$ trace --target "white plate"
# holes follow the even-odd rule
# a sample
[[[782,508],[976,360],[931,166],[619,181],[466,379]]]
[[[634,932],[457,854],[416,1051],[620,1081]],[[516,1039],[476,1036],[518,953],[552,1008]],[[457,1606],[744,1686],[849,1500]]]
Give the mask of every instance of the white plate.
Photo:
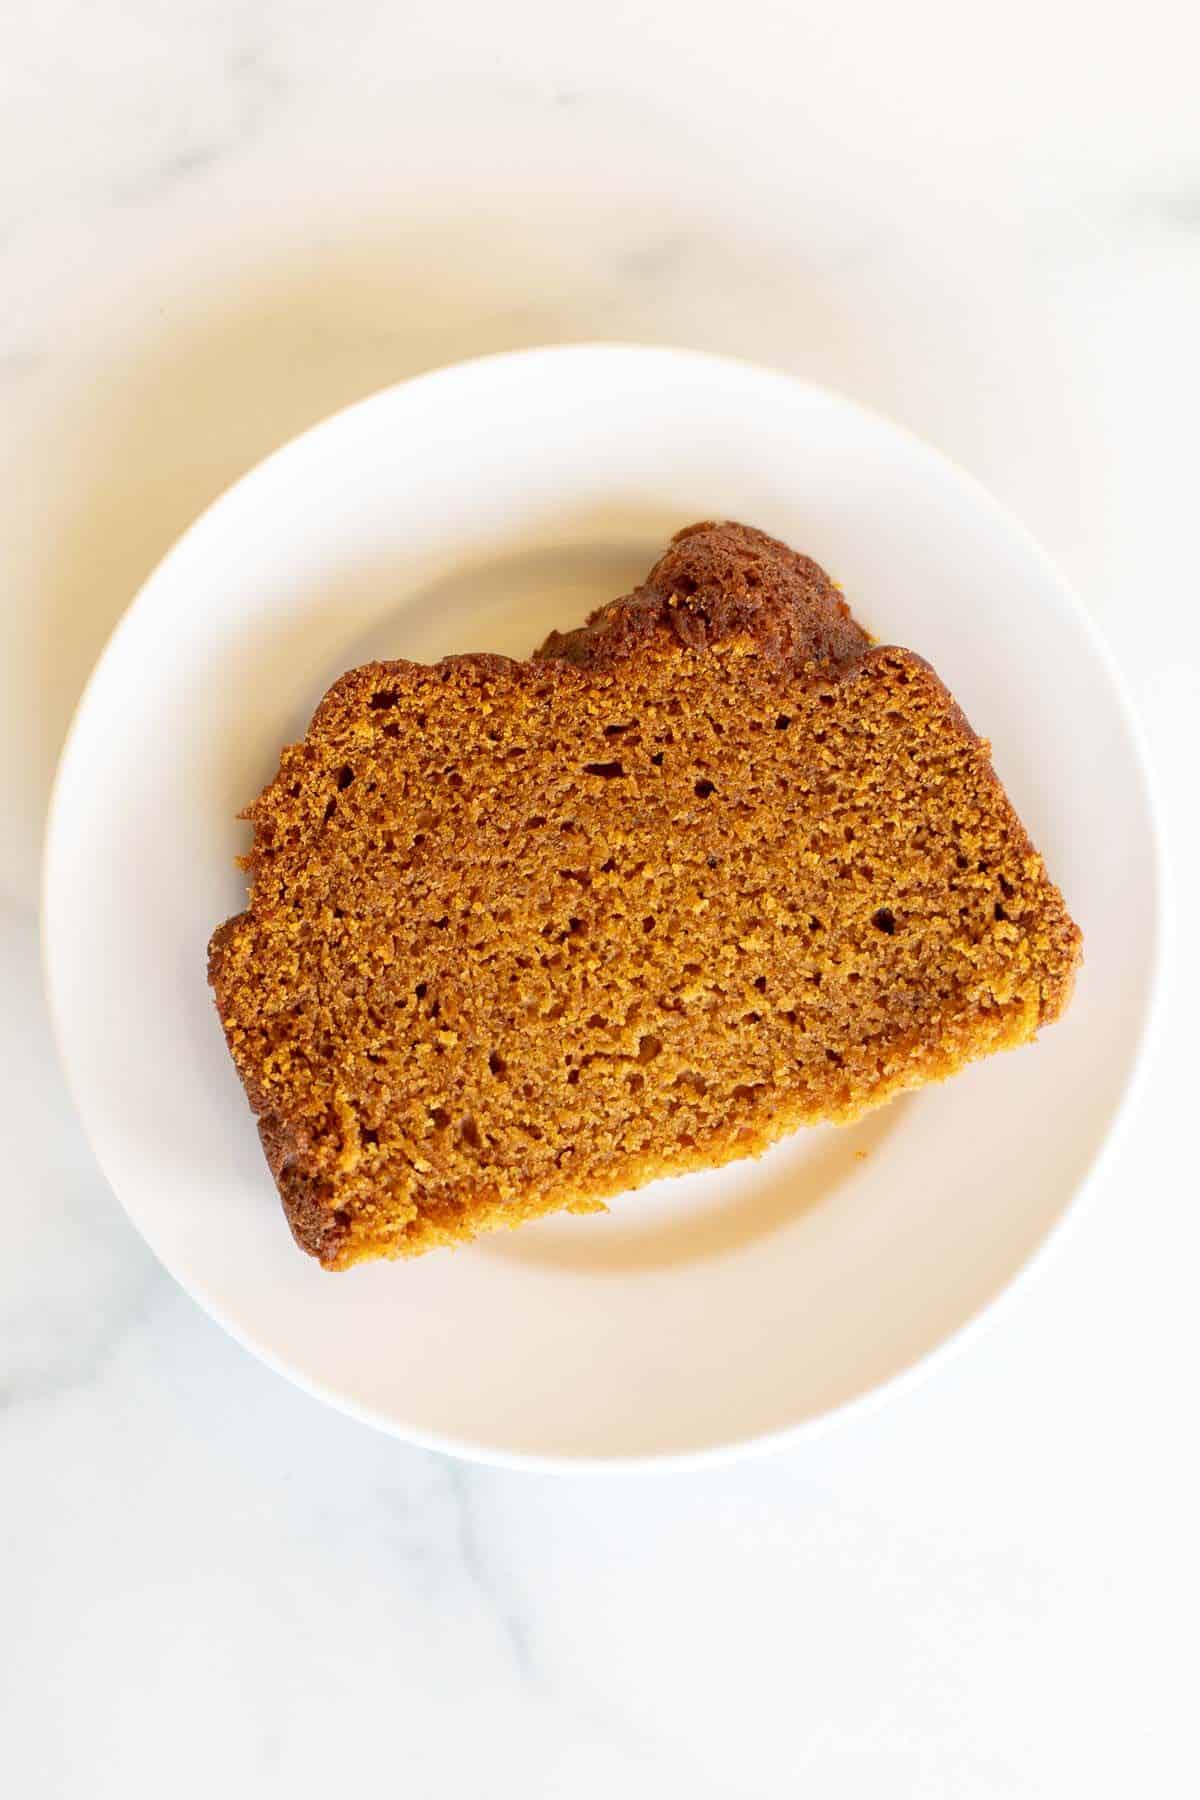
[[[688,353],[588,345],[502,356],[453,367],[379,394],[310,431],[246,477],[193,526],[146,584],[112,639],[81,702],[57,778],[45,864],[44,935],[52,1008],[67,1072],[98,1158],[134,1221],[175,1277],[241,1341],[310,1390],[389,1431],[460,1454],[544,1465],[698,1458],[797,1430],[907,1371],[996,1297],[1059,1221],[1109,1135],[1130,1081],[1150,1009],[1158,946],[1158,854],[1143,765],[1114,674],[1082,610],[1026,535],[977,486],[905,434],[841,399],[770,371]],[[293,1246],[204,979],[208,934],[244,900],[233,858],[248,842],[234,815],[263,785],[328,683],[358,660],[488,649],[526,654],[547,631],[634,584],[675,528],[706,516],[739,518],[781,536],[828,567],[876,635],[928,655],[993,746],[999,771],[1085,932],[1086,964],[1070,1014],[1034,1047],[1001,1057],[841,1131],[804,1132],[760,1161],[626,1195],[605,1216],[564,1217],[414,1262],[325,1275]]]

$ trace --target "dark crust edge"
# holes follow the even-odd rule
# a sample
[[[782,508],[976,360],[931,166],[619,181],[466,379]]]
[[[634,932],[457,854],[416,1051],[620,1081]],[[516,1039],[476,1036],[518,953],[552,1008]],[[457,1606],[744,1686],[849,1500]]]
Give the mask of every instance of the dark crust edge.
[[[869,648],[870,637],[854,619],[840,591],[819,564],[759,530],[735,523],[706,521],[680,530],[639,589],[597,609],[581,627],[567,633],[552,632],[532,660],[539,663],[557,660],[590,670],[607,668],[635,652],[649,637],[665,629],[689,649],[702,651],[715,643],[740,636],[755,638],[761,655],[788,673],[837,671],[850,665]]]

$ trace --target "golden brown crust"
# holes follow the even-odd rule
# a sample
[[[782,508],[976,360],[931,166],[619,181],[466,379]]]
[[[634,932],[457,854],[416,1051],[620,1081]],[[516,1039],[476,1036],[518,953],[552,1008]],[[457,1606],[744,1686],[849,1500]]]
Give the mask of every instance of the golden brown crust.
[[[561,1208],[584,1209],[651,1178],[754,1153],[800,1123],[844,1119],[985,1053],[1027,1040],[1067,1004],[1080,937],[990,766],[989,753],[928,665],[908,650],[872,646],[833,585],[809,560],[747,527],[703,525],[681,532],[642,586],[522,663],[491,656],[371,664],[342,676],[252,808],[251,905],[213,934],[209,970],[223,1024],[297,1242],[331,1268],[379,1255],[406,1255]]]

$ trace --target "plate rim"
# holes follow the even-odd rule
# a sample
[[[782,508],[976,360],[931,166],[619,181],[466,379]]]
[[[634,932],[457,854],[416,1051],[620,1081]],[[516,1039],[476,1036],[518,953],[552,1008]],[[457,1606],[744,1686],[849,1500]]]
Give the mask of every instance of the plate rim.
[[[1080,1219],[1105,1168],[1123,1143],[1145,1087],[1161,1033],[1168,952],[1174,929],[1162,808],[1142,720],[1108,640],[1074,588],[1027,526],[970,471],[912,429],[833,387],[752,359],[683,346],[591,339],[484,353],[420,371],[349,401],[276,446],[221,488],[150,567],[109,631],[74,705],[56,764],[45,813],[38,916],[41,974],[53,1044],[74,1112],[99,1172],[136,1232],[173,1281],[243,1348],[308,1395],[399,1441],[479,1465],[543,1474],[655,1474],[696,1471],[771,1453],[851,1422],[916,1386],[998,1320],[1031,1280],[1041,1275]],[[511,1449],[403,1423],[295,1368],[233,1320],[206,1287],[183,1281],[126,1203],[99,1152],[68,1049],[67,1019],[58,987],[50,921],[63,792],[85,714],[116,648],[143,610],[157,581],[232,494],[331,425],[413,387],[490,366],[598,356],[691,362],[698,370],[724,368],[777,382],[846,410],[907,443],[969,493],[1016,539],[1061,601],[1101,669],[1129,743],[1151,852],[1148,862],[1152,930],[1144,997],[1122,1085],[1106,1128],[1061,1209],[1023,1261],[985,1301],[941,1339],[859,1394],[800,1421],[692,1450],[591,1455]]]

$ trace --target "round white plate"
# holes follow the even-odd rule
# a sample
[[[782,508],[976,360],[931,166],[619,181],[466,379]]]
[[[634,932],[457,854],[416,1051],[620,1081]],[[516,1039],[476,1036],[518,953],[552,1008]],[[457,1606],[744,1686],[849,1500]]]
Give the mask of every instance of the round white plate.
[[[149,580],[114,635],[79,706],[55,787],[45,867],[44,938],[52,1010],[69,1079],[98,1158],[136,1225],[182,1285],[247,1346],[312,1391],[388,1431],[466,1455],[543,1465],[696,1459],[801,1428],[910,1369],[999,1295],[1061,1217],[1109,1136],[1135,1066],[1150,1009],[1158,946],[1158,855],[1143,765],[1113,671],[1083,612],[1032,542],[977,486],[907,435],[844,400],[776,373],[692,353],[587,345],[491,357],[413,380],[344,411],[268,459],[200,518]],[[234,816],[261,788],[329,682],[356,661],[485,649],[527,654],[546,632],[635,584],[676,528],[703,517],[736,517],[780,536],[825,564],[873,632],[926,654],[993,744],[996,766],[1085,932],[1086,963],[1071,1012],[1037,1044],[889,1107],[852,1129],[806,1131],[760,1160],[621,1197],[607,1215],[554,1219],[453,1252],[329,1276],[294,1248],[223,1041],[204,973],[209,932],[244,901],[234,860],[249,838]]]

